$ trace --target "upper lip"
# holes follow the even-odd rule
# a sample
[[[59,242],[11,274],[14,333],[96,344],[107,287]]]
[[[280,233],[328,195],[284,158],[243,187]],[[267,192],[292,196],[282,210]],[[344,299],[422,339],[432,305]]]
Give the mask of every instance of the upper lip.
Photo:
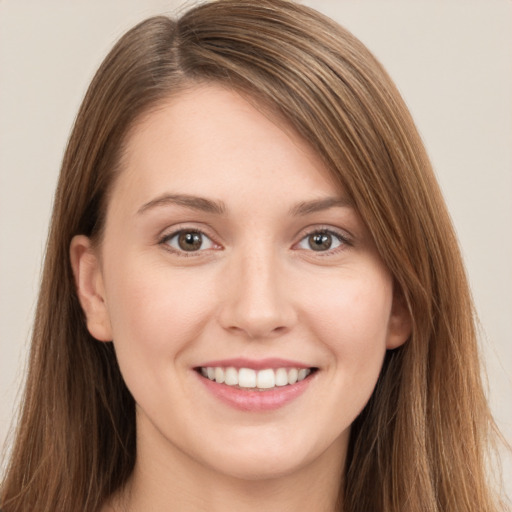
[[[299,368],[297,369],[306,368],[314,368],[311,365],[288,359],[276,358],[254,359],[240,358],[229,358],[231,359],[226,359],[210,361],[205,362],[197,366],[197,368],[206,367],[222,367],[247,368],[257,370],[267,369],[271,368],[275,369],[280,368]]]

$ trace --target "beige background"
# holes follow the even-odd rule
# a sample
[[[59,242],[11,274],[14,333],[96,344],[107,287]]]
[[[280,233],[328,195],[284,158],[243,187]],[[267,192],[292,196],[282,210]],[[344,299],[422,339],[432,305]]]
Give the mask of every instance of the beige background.
[[[482,345],[488,369],[491,407],[504,434],[512,441],[512,8],[510,0],[448,1],[388,0],[364,1],[311,0],[304,2],[332,16],[366,43],[388,69],[409,104],[434,164],[460,238],[482,327]],[[91,76],[115,40],[134,23],[154,13],[174,13],[180,1],[103,0],[0,0],[0,444],[9,445],[5,442],[23,374],[52,197],[62,154],[76,112]],[[508,493],[512,497],[512,457],[503,455]]]

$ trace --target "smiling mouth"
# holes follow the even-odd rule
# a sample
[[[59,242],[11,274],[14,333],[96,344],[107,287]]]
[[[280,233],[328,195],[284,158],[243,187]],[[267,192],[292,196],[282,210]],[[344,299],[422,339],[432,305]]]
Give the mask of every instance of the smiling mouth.
[[[318,368],[269,368],[258,370],[247,368],[243,368],[211,366],[207,367],[200,367],[194,369],[205,378],[211,381],[237,389],[249,391],[266,391],[278,388],[283,388],[304,380],[318,370]]]

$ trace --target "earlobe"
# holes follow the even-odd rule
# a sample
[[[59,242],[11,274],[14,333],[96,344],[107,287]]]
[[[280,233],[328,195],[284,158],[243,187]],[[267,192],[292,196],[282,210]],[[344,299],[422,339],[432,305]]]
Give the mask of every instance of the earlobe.
[[[386,348],[389,349],[394,349],[404,344],[409,338],[412,332],[412,318],[407,303],[403,294],[396,284],[393,295],[393,302],[389,321]]]
[[[72,238],[70,246],[70,258],[78,297],[81,305],[86,317],[87,327],[91,335],[100,341],[112,341],[112,335],[110,321],[105,294],[100,262],[96,252],[93,248],[90,239],[83,235],[78,235]]]

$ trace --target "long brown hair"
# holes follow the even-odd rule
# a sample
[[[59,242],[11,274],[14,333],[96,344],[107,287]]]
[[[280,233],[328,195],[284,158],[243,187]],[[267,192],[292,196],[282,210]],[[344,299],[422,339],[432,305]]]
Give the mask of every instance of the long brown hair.
[[[88,332],[75,290],[69,258],[69,243],[76,233],[100,238],[109,193],[116,176],[127,131],[144,113],[191,83],[214,81],[239,90],[285,118],[319,154],[358,209],[409,308],[414,330],[406,345],[388,353],[373,396],[353,425],[341,492],[344,512],[459,512],[463,510],[497,511],[486,481],[487,447],[493,424],[482,389],[471,298],[454,231],[423,145],[408,111],[390,78],[362,43],[332,21],[313,10],[284,0],[221,0],[194,7],[176,21],[161,16],[148,19],[125,34],[103,62],[91,84],[79,112],[65,154],[55,201],[33,336],[28,376],[15,444],[1,492],[3,512],[25,511],[58,512],[94,511],[127,481],[134,466],[136,453],[134,401],[122,381],[112,344],[96,342]]]

